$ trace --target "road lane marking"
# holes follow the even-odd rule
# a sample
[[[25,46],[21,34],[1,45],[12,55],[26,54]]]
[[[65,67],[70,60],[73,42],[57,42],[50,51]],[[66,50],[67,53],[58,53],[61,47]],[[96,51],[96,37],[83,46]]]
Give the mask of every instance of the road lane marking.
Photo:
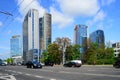
[[[58,73],[62,73],[71,74],[77,74],[81,75],[79,74],[86,75],[97,76],[101,76],[112,77],[116,77],[120,78],[120,75],[116,75],[104,74],[100,74],[88,73],[84,73],[72,72],[61,71]]]
[[[55,79],[49,79],[52,80],[57,80]]]
[[[0,76],[0,80],[2,79],[3,80],[16,80],[16,79],[13,75],[3,74],[1,75]]]
[[[24,74],[21,72],[16,72],[19,74]]]
[[[35,77],[40,78],[45,78],[42,76],[35,75]]]
[[[30,76],[33,74],[24,73],[26,74],[24,75]]]

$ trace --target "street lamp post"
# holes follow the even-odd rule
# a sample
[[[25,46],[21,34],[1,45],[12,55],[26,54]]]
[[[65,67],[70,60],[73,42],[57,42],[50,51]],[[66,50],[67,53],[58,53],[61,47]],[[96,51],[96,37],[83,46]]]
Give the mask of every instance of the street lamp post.
[[[62,48],[62,57],[63,65],[65,62],[65,54],[66,46],[64,42],[63,41]]]

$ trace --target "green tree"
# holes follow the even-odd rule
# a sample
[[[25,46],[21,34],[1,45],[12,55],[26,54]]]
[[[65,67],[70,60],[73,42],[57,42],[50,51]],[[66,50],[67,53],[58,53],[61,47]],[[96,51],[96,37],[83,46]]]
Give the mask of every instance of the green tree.
[[[12,58],[8,58],[7,61],[8,64],[13,64],[13,59]]]
[[[47,49],[47,50],[44,54],[44,59],[43,57],[44,61],[56,63],[54,64],[60,64],[62,60],[62,51],[59,50],[59,45],[55,44],[50,44]]]
[[[66,47],[65,56],[66,61],[72,60],[80,58],[80,45],[69,45],[71,46]]]
[[[90,43],[90,46],[87,50],[84,56],[85,60],[86,63],[91,64],[96,64],[97,60],[97,56],[98,44],[94,43]]]
[[[88,48],[85,55],[85,61],[89,64],[96,64],[96,60],[97,58],[95,50],[92,48]]]

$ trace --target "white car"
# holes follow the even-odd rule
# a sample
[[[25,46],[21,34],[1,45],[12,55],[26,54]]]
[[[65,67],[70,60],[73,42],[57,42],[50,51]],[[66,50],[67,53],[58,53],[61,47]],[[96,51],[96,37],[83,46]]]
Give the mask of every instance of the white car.
[[[72,60],[67,62],[62,66],[69,67],[81,67],[82,63],[82,61],[80,60]]]

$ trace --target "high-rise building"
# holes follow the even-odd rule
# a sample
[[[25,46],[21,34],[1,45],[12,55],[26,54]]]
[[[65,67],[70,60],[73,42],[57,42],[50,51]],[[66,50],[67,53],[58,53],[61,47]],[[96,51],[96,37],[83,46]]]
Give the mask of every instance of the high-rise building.
[[[12,36],[12,38],[10,40],[10,45],[11,53],[11,57],[20,56],[22,55],[22,48],[21,39],[20,35],[14,35],[16,36]]]
[[[104,37],[104,33],[103,30],[97,30],[93,32],[90,34],[89,41],[89,43],[94,43],[98,44],[99,47],[101,47],[105,45],[104,41],[105,41]]]
[[[11,54],[11,58],[13,58],[13,62],[16,64],[20,62],[22,62],[23,58],[22,60],[22,54],[23,56],[22,51],[22,43],[20,35],[16,35],[12,36],[12,38],[10,40],[10,46]]]
[[[24,19],[23,26],[23,57],[24,61],[33,60],[38,60],[39,62],[39,59],[43,50],[46,50],[48,45],[51,43],[51,14],[45,13],[44,13],[43,17],[39,18],[39,14],[38,10],[34,9],[31,9],[27,14]]]
[[[77,44],[81,46],[80,51],[81,53],[85,53],[85,52],[87,48],[87,26],[85,25],[76,25],[74,29],[74,36],[75,42],[74,40],[75,44]]]
[[[40,28],[40,49],[42,50],[46,50],[48,46],[51,42],[51,14],[49,14],[45,12],[42,18],[39,19],[39,23],[40,27],[39,30]]]
[[[23,26],[23,57],[24,61],[33,60],[38,60],[39,58],[39,14],[38,10],[34,9],[31,9],[31,11],[30,9],[24,19]],[[32,52],[34,53],[31,53]]]

